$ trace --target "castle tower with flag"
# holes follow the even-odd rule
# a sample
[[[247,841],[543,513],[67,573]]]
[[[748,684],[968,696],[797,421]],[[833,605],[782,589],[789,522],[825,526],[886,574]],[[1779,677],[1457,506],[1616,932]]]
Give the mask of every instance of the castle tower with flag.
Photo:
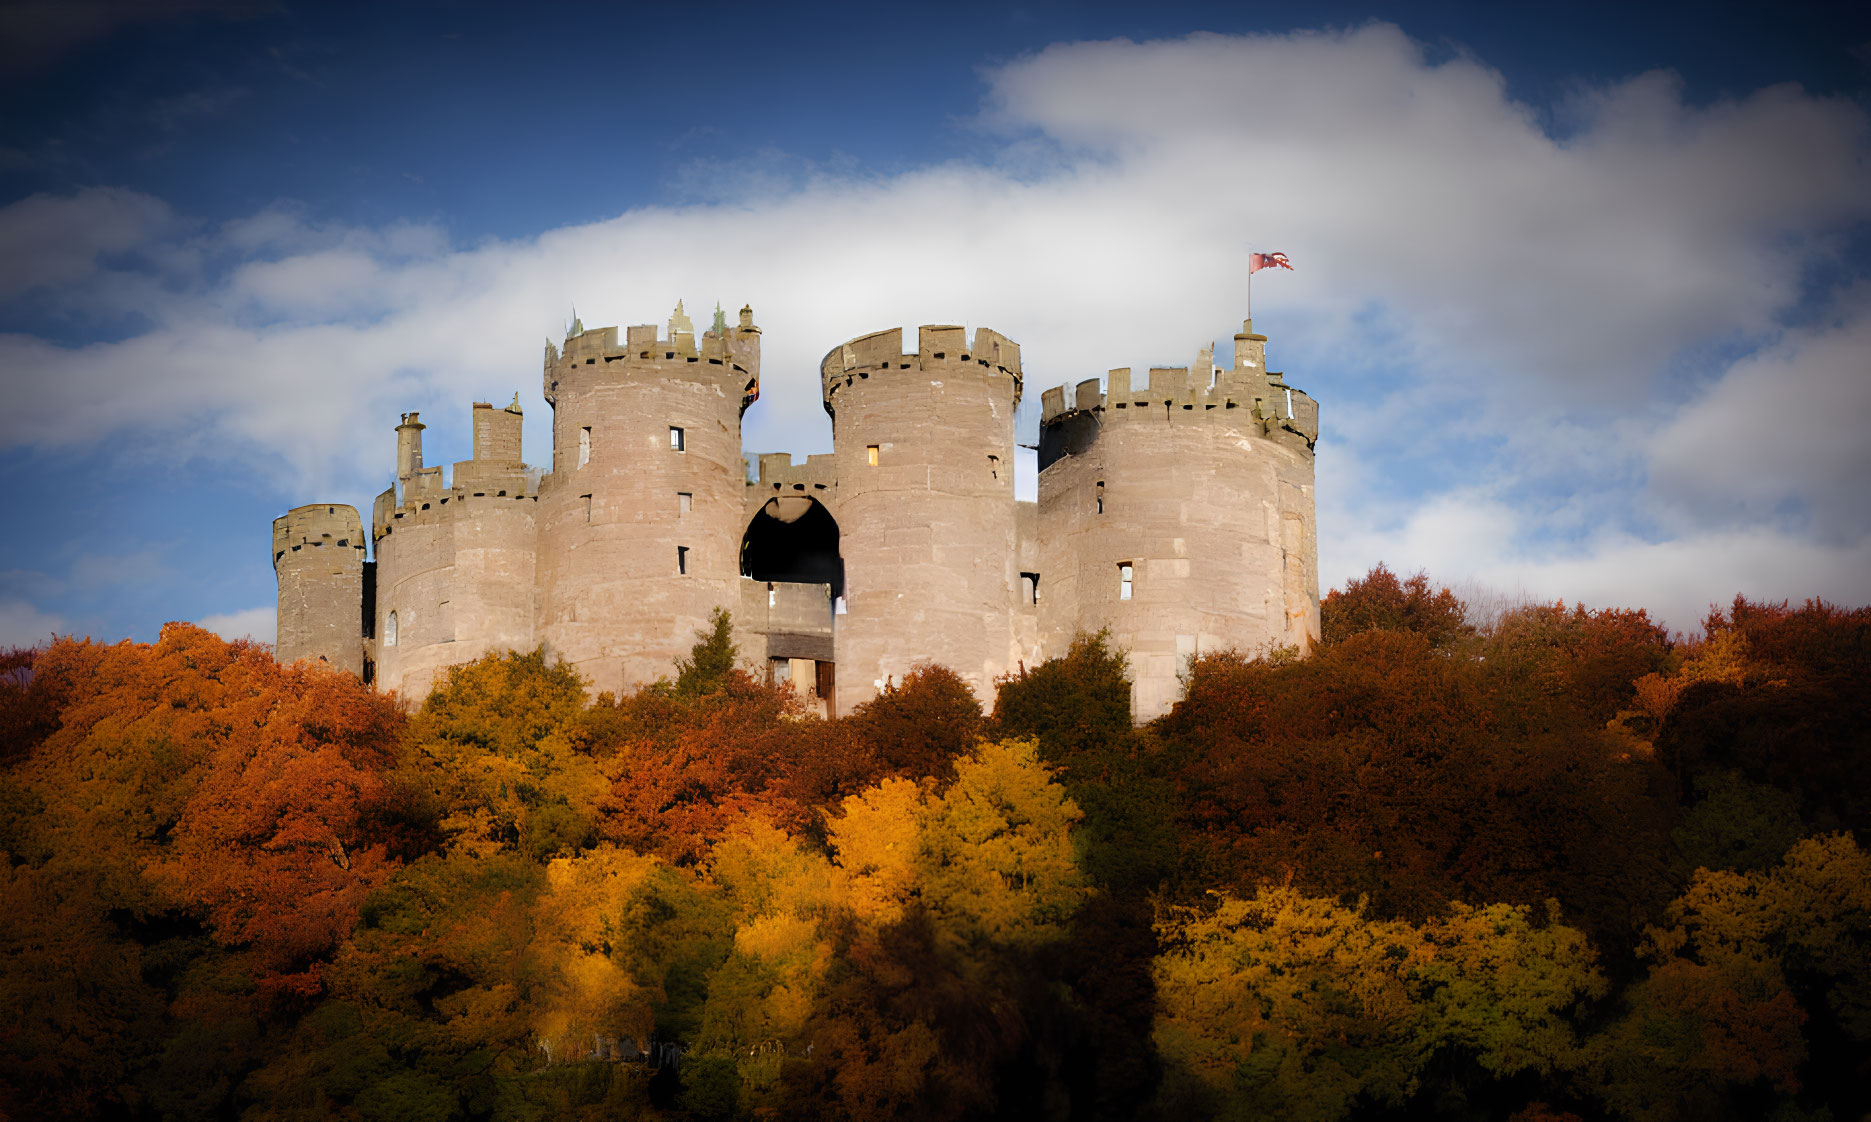
[[[1077,635],[1103,630],[1130,657],[1139,720],[1168,711],[1190,658],[1209,651],[1309,647],[1320,635],[1313,455],[1319,427],[1316,402],[1266,365],[1267,339],[1245,321],[1226,366],[1205,346],[1191,366],[1119,370],[1042,393],[1037,503],[1016,500],[1014,419],[1026,378],[1020,346],[989,328],[922,326],[911,349],[897,330],[866,334],[832,349],[820,364],[821,399],[834,424],[834,452],[797,463],[785,452],[743,458],[740,420],[760,395],[760,331],[746,307],[732,326],[721,312],[699,337],[680,304],[666,326],[574,328],[545,349],[542,391],[553,412],[551,463],[542,471],[523,462],[520,405],[473,404],[473,453],[451,471],[424,466],[421,418],[405,413],[396,427],[396,481],[373,504],[366,557],[363,524],[353,507],[318,502],[274,520],[274,562],[279,584],[279,658],[318,658],[416,699],[449,667],[496,651],[540,648],[574,666],[598,690],[623,690],[667,674],[717,607],[732,612],[742,656],[761,674],[789,682],[826,714],[850,710],[927,660],[949,666],[991,705],[995,680],[1063,653]]]

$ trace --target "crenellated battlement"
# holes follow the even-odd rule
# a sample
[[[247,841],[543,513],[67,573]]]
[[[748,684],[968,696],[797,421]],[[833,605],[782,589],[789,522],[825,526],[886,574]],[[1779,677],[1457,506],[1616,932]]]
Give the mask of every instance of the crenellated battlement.
[[[396,504],[394,489],[387,489],[378,496],[373,506],[372,535],[375,540],[407,527],[445,523],[462,515],[471,509],[520,503],[538,504],[538,476],[530,471],[517,477],[512,488],[496,487],[482,491],[478,482],[472,490],[466,486],[446,488],[411,497],[406,496],[402,504]],[[432,469],[439,475],[441,469]]]
[[[1243,411],[1261,425],[1263,433],[1276,437],[1283,433],[1303,439],[1309,449],[1317,442],[1318,406],[1308,394],[1285,383],[1282,373],[1264,370],[1266,338],[1248,331],[1235,336],[1236,364],[1232,369],[1215,365],[1211,348],[1203,348],[1194,367],[1152,367],[1139,379],[1130,368],[1111,369],[1103,380],[1095,378],[1042,391],[1042,442],[1046,431],[1090,414],[1102,423],[1169,419],[1217,412],[1236,421]]]
[[[311,504],[292,509],[286,514],[273,520],[272,529],[273,563],[276,570],[289,555],[316,551],[334,561],[349,551],[355,561],[362,562],[366,545],[358,512],[354,507],[338,504]]]
[[[422,426],[417,413],[403,414],[398,429],[398,482],[379,494],[373,503],[371,524],[372,540],[380,539],[400,527],[444,522],[459,515],[468,501],[537,501],[539,473],[523,463],[521,437],[524,416],[516,395],[513,403],[501,409],[484,402],[472,402],[473,430],[473,458],[453,463],[452,482],[442,466],[422,467]]]
[[[581,321],[543,347],[543,393],[552,410],[548,471],[525,464],[521,404],[473,402],[471,457],[425,464],[420,415],[404,412],[395,426],[395,476],[366,514],[333,503],[297,507],[273,522],[280,659],[319,659],[416,698],[449,668],[496,651],[542,649],[604,690],[626,690],[664,674],[717,607],[736,607],[756,669],[818,696],[830,713],[869,701],[924,657],[954,669],[985,703],[1000,677],[1067,650],[1076,634],[1102,631],[1131,660],[1133,713],[1151,718],[1173,704],[1190,657],[1201,651],[1309,645],[1319,635],[1313,450],[1319,406],[1266,367],[1266,339],[1244,321],[1228,355],[1205,346],[1188,365],[1116,370],[1042,393],[1037,499],[1016,498],[1017,406],[1024,389],[1022,348],[996,330],[937,324],[875,332],[833,347],[821,361],[822,404],[837,422],[829,455],[747,454],[741,416],[759,394],[761,335],[749,306],[696,328],[679,302],[665,324],[585,329]]]
[[[636,324],[625,329],[621,344],[617,326],[586,329],[576,319],[561,348],[548,340],[545,346],[543,379],[545,400],[556,406],[560,388],[612,378],[663,378],[692,365],[701,369],[684,372],[691,378],[714,372],[740,393],[742,412],[759,397],[760,329],[754,325],[751,306],[742,306],[737,325],[729,325],[718,308],[714,326],[698,336],[680,301],[665,328]]]
[[[913,353],[904,353],[901,329],[890,329],[856,338],[829,351],[821,362],[822,397],[828,413],[834,412],[835,395],[875,376],[886,377],[894,373],[913,370],[927,373],[975,370],[1011,377],[1016,406],[1023,390],[1019,345],[993,329],[977,328],[971,342],[964,326],[924,325],[918,329],[918,349]]]
[[[1219,380],[1209,385],[1201,385],[1187,368],[1151,368],[1144,384],[1132,387],[1132,370],[1123,368],[1110,371],[1106,388],[1097,377],[1080,382],[1074,387],[1058,386],[1042,392],[1042,428],[1064,423],[1076,414],[1094,413],[1107,423],[1128,418],[1136,420],[1161,420],[1167,415],[1173,419],[1177,413],[1204,413],[1244,409],[1268,431],[1286,430],[1304,438],[1309,446],[1317,441],[1317,403],[1303,391],[1280,383],[1257,385],[1247,380]]]
[[[790,453],[761,453],[757,458],[757,478],[748,482],[749,497],[766,497],[776,494],[803,494],[821,498],[836,487],[836,454],[809,455],[804,463],[794,463]]]

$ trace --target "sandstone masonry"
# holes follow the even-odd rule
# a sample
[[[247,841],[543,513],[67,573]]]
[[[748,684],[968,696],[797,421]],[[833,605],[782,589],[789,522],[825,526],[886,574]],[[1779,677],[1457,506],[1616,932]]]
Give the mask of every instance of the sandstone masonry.
[[[423,464],[420,418],[406,413],[397,427],[397,482],[374,502],[369,561],[357,510],[336,503],[302,506],[273,521],[280,659],[320,658],[411,697],[425,693],[445,668],[494,652],[537,647],[572,664],[600,690],[624,690],[668,673],[717,606],[733,611],[741,653],[833,714],[866,700],[922,660],[947,664],[991,704],[994,679],[1063,652],[1076,634],[1103,629],[1131,658],[1139,720],[1168,710],[1190,657],[1221,648],[1309,647],[1320,633],[1313,459],[1318,405],[1265,366],[1265,338],[1244,323],[1227,368],[1205,347],[1192,367],[1152,369],[1140,379],[1125,369],[1042,394],[1038,503],[1014,499],[1014,416],[1024,388],[1019,346],[991,329],[925,325],[910,352],[897,329],[860,337],[831,350],[820,365],[823,403],[834,424],[834,452],[795,464],[786,452],[743,459],[740,418],[759,395],[760,335],[749,307],[698,336],[679,304],[667,327],[581,328],[545,350],[544,395],[554,411],[551,471],[522,462],[520,406],[473,405],[473,456],[445,474]]]

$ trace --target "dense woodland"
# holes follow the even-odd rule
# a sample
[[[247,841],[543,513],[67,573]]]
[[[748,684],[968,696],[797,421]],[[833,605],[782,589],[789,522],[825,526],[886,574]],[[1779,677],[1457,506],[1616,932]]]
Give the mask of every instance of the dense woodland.
[[[663,683],[590,702],[577,675],[533,652],[459,666],[427,700],[382,697],[347,674],[275,663],[266,649],[172,623],[154,645],[61,641],[0,657],[0,1108],[5,1118],[448,1119],[1378,1119],[1861,1119],[1871,1108],[1870,610],[1734,602],[1691,638],[1671,637],[1640,612],[1530,604],[1480,619],[1449,592],[1378,569],[1327,599],[1319,651],[1207,655],[1188,668],[1186,699],[1161,720],[1133,729],[1124,659],[1095,636],[1001,684],[990,714],[948,669],[926,665],[851,714],[826,722],[739,668],[725,616]]]

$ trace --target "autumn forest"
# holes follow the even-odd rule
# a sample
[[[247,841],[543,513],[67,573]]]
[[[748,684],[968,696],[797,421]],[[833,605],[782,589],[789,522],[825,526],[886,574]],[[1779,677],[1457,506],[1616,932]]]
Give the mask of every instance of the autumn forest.
[[[382,696],[349,674],[276,664],[267,648],[171,623],[154,644],[56,640],[0,659],[0,1118],[248,1119],[1170,1119],[1855,1120],[1871,1111],[1871,610],[1733,601],[1690,635],[1671,635],[1641,612],[1534,603],[1483,611],[1420,576],[1403,580],[1381,567],[1328,596],[1319,650],[1207,654],[1188,666],[1185,698],[1165,718],[1134,727],[1124,653],[1086,635],[1065,656],[1001,681],[989,712],[948,668],[926,664],[869,703],[828,722],[742,668],[725,614],[665,679],[625,696],[589,696],[575,672],[533,651],[457,666],[427,699]]]

